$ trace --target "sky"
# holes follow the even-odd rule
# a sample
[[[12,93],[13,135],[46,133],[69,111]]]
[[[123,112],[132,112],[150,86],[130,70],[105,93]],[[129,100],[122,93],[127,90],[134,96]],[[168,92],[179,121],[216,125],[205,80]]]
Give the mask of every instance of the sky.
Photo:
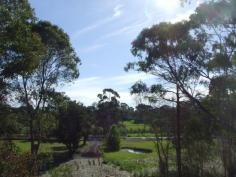
[[[73,100],[80,101],[86,105],[90,105],[98,100],[96,94],[101,93],[104,88],[111,88],[117,91],[121,96],[120,101],[135,107],[135,99],[129,94],[130,88],[135,82],[141,80],[148,83],[156,82],[155,77],[144,73],[130,72],[125,72],[124,68],[127,63],[137,60],[132,55],[130,51],[132,42],[144,28],[148,28],[155,24],[165,21],[174,23],[188,18],[194,11],[201,0],[195,0],[190,4],[186,4],[183,8],[178,0],[49,0],[29,0],[35,11],[37,17],[41,20],[47,20],[63,29],[70,37],[71,43],[83,64],[79,66],[80,78],[71,83],[67,83],[57,90],[65,92]]]

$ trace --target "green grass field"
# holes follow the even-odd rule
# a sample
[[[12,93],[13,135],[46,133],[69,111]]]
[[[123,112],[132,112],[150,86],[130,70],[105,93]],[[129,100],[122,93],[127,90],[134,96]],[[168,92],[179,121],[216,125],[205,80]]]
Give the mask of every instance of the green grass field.
[[[105,162],[113,164],[119,166],[122,170],[126,170],[130,172],[139,171],[140,171],[146,168],[153,168],[157,165],[156,158],[156,154],[154,144],[152,141],[144,141],[138,142],[126,141],[122,141],[121,144],[121,148],[124,147],[132,148],[151,149],[152,151],[151,153],[137,154],[131,153],[124,151],[104,153],[104,158]]]
[[[148,126],[144,124],[139,124],[135,123],[132,119],[131,121],[124,121],[122,122],[127,129],[128,131],[133,130],[144,130],[142,129],[149,130],[150,129],[149,126]]]
[[[41,143],[40,146],[39,151],[38,153],[41,165],[40,166],[40,170],[42,171],[46,171],[55,167],[69,160],[70,159],[70,155],[69,157],[68,152],[65,145],[61,143]],[[20,153],[23,153],[30,152],[30,143],[29,141],[21,140],[17,140],[13,141],[15,144],[19,149]]]
[[[154,137],[153,133],[151,131],[150,127],[147,125],[143,124],[139,124],[135,123],[132,119],[131,121],[123,121],[122,124],[126,127],[127,131],[127,136],[130,137]]]
[[[127,137],[154,137],[154,134],[152,133],[129,133],[128,132]]]
[[[42,143],[40,144],[39,153],[43,152],[41,153],[47,152],[51,152],[56,149],[65,149],[65,145],[61,143]],[[15,140],[14,142],[17,147],[19,148],[20,152],[29,152],[30,150],[30,143],[29,141],[21,140]]]

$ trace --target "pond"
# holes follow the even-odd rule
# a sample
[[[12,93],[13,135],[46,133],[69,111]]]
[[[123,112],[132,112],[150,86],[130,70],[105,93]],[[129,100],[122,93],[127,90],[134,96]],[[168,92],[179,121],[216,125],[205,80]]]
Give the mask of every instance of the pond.
[[[147,149],[142,149],[128,148],[122,148],[121,151],[123,151],[135,154],[141,154],[153,152],[151,150]]]

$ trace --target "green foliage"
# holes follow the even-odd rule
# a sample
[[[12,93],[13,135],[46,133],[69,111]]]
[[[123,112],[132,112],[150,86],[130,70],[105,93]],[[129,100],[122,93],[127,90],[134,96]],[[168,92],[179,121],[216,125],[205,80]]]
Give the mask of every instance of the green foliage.
[[[18,74],[32,71],[37,66],[39,59],[38,57],[41,56],[44,51],[43,45],[41,42],[40,37],[31,30],[33,24],[36,18],[35,18],[33,10],[27,0],[9,0],[11,1],[2,0],[0,4],[0,42],[1,40],[0,47],[0,52],[1,66],[0,64],[1,71],[0,76],[10,77]]]
[[[68,36],[61,28],[46,21],[38,21],[32,8],[27,0],[9,0],[11,1],[2,0],[0,4],[0,61],[0,81],[1,85],[0,90],[0,101],[4,101],[3,100],[9,90],[8,87],[12,89],[14,97],[12,100],[17,101],[24,106],[30,132],[30,135],[32,143],[32,152],[36,153],[41,140],[39,137],[48,136],[49,134],[49,127],[54,127],[56,126],[48,123],[54,122],[52,114],[50,116],[48,109],[46,109],[49,98],[57,85],[63,82],[71,81],[79,76],[77,65],[80,64],[80,60],[72,47]]]
[[[0,104],[0,136],[4,137],[8,137],[8,138],[13,134],[19,132],[19,129],[23,126],[19,123],[18,118],[19,118],[17,114],[13,110],[10,106],[2,104]]]
[[[216,166],[212,168],[214,169],[204,169],[205,164],[215,163],[213,162],[217,160],[217,158],[214,154],[216,153],[216,148],[215,150],[216,145],[212,139],[211,136],[212,136],[209,127],[203,120],[199,118],[191,117],[186,123],[185,127],[186,127],[184,134],[183,145],[185,150],[183,156],[183,169],[186,176],[192,175],[198,177],[202,177],[207,176],[208,173],[211,174],[218,169]]]
[[[78,147],[80,139],[82,136],[82,121],[84,112],[84,108],[83,105],[79,105],[79,104],[75,102],[70,101],[64,106],[66,107],[62,107],[59,112],[59,120],[58,135],[59,141],[65,144],[71,154],[75,152]]]
[[[117,126],[115,126],[113,125],[106,138],[106,144],[105,142],[106,150],[109,152],[119,151],[120,149],[120,134],[118,129]]]
[[[120,104],[119,100],[118,100],[120,96],[119,95],[117,92],[111,89],[104,89],[102,94],[98,94],[98,98],[100,99],[97,105],[96,118],[97,122],[97,126],[99,126],[103,128],[103,134],[107,134],[108,133],[111,126],[118,123],[121,117],[120,114],[119,106]]]
[[[234,166],[235,162],[235,117],[235,106],[234,102],[235,88],[235,51],[236,53],[235,13],[235,0],[227,1],[208,1],[200,5],[191,17],[189,21],[182,21],[174,24],[162,22],[149,28],[144,29],[132,43],[132,54],[139,60],[128,64],[125,70],[130,69],[152,74],[162,81],[167,82],[167,84],[152,86],[149,90],[144,83],[137,83],[132,89],[133,93],[141,95],[153,104],[163,100],[177,103],[176,110],[176,126],[165,127],[165,113],[156,118],[162,121],[151,122],[154,127],[158,127],[155,132],[159,131],[162,135],[165,134],[176,137],[176,149],[178,176],[181,176],[181,143],[186,143],[182,151],[187,153],[187,157],[185,167],[190,169],[188,176],[213,176],[211,171],[209,175],[205,166],[216,159],[211,159],[213,137],[215,137],[222,142],[222,147],[221,157],[225,172],[225,176],[230,177],[236,174]],[[212,101],[209,107],[199,98],[208,95],[194,90],[197,88],[201,88],[203,83],[210,92],[207,98]],[[187,106],[182,106],[185,104],[183,100],[190,100],[198,109],[193,111],[189,101]],[[176,99],[167,97],[168,93],[176,95]],[[220,126],[224,133],[213,131]],[[191,113],[186,116],[184,111],[190,109]],[[177,87],[176,92],[170,89],[172,86]],[[177,91],[181,97],[179,102]],[[160,170],[161,175],[168,176],[163,174]]]
[[[33,163],[35,159],[34,160],[34,156],[33,156],[28,153],[19,154],[17,149],[15,145],[10,142],[2,142],[1,140],[0,145],[0,176],[9,177],[17,177],[21,176],[28,177],[33,177],[34,175],[38,170],[37,164]]]

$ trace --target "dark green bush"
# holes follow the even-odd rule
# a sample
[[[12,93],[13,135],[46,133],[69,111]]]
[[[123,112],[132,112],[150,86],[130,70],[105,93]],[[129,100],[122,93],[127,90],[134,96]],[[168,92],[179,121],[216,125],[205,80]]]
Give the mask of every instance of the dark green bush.
[[[116,126],[112,126],[111,130],[110,130],[106,139],[106,150],[110,152],[119,151],[120,149],[120,134],[118,128]]]
[[[38,173],[38,165],[36,161],[35,162],[35,157],[28,153],[22,153],[24,154],[19,153],[19,152],[14,144],[10,141],[0,141],[0,176],[3,177],[31,177],[36,176],[34,175]]]

